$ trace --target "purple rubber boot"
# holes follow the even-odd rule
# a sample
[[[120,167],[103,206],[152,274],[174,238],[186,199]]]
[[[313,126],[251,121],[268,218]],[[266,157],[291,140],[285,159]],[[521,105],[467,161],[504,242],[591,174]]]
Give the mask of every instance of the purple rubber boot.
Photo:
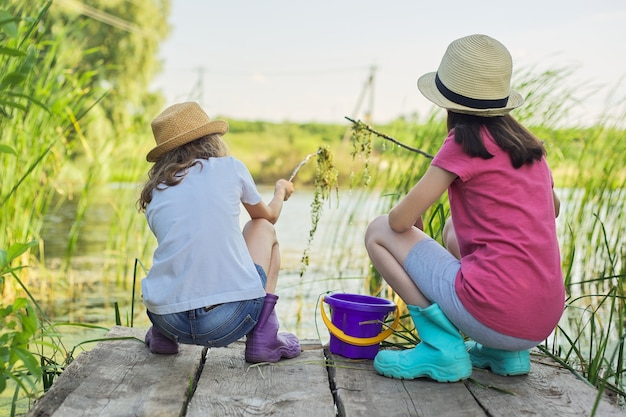
[[[179,349],[178,343],[169,339],[152,326],[147,332],[145,338],[145,343],[149,346],[151,353],[162,354],[174,354],[178,353]]]
[[[277,317],[274,309],[279,296],[267,293],[258,321],[254,329],[248,334],[246,339],[245,360],[250,363],[271,362],[277,362],[282,358],[293,358],[297,356],[301,353],[300,344],[298,338],[294,335],[290,333],[278,333],[279,325]]]

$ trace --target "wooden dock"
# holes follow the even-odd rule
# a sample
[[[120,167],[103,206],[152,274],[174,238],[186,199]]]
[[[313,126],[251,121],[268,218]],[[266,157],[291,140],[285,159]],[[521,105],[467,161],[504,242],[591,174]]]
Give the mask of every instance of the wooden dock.
[[[373,370],[372,361],[350,360],[330,353],[316,341],[303,341],[303,352],[299,357],[274,364],[251,365],[244,361],[244,343],[238,342],[224,348],[207,349],[197,346],[182,345],[178,355],[153,355],[142,342],[146,329],[115,327],[107,335],[112,338],[129,338],[101,342],[90,351],[81,353],[30,411],[27,416],[79,417],[150,416],[295,416],[299,417],[368,416],[460,416],[465,417],[532,416],[590,416],[597,396],[595,389],[541,355],[532,355],[531,373],[527,376],[501,377],[487,371],[475,369],[470,379],[456,383],[439,383],[426,379],[403,381],[380,376]],[[626,412],[604,397],[596,411],[596,416],[626,416]]]

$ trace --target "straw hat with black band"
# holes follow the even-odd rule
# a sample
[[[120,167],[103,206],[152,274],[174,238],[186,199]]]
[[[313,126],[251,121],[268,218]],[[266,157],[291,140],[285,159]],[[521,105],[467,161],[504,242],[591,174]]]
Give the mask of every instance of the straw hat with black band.
[[[520,94],[515,91],[511,90],[512,58],[505,46],[498,41],[486,35],[477,34],[461,38],[454,41],[449,45],[436,72],[428,73],[420,77],[417,84],[419,89],[425,97],[440,107],[459,113],[469,114],[487,117],[501,116],[522,105],[524,100]]]
[[[173,105],[167,108],[150,122],[157,146],[148,153],[146,159],[150,162],[155,162],[164,154],[174,149],[192,141],[208,135],[216,133],[222,135],[228,131],[229,127],[227,122],[220,120],[211,121],[208,116],[196,102],[186,102]]]

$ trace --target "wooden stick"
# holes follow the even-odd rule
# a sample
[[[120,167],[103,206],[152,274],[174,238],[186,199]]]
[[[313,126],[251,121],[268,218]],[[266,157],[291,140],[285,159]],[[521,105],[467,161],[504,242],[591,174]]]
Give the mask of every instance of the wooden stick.
[[[354,124],[361,127],[378,136],[385,139],[390,141],[401,147],[406,149],[420,154],[428,158],[432,159],[434,156],[426,152],[416,148],[406,145],[391,137],[383,133],[381,133],[373,129],[366,124],[360,121],[356,121],[350,118],[351,117],[343,116],[348,120]]]
[[[317,152],[307,155],[306,158],[301,161],[295,168],[292,172],[290,176],[288,181],[292,181],[301,167],[308,162],[310,158],[319,154],[320,154],[321,150],[320,148]]]

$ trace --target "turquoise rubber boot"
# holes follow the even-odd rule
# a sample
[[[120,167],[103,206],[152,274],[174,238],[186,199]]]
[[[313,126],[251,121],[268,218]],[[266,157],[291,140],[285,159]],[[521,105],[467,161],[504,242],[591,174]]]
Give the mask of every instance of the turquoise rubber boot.
[[[450,322],[437,304],[433,304],[424,309],[417,306],[407,305],[408,309],[420,337],[421,341],[415,348],[403,351],[381,350],[374,359],[374,367],[378,373],[390,377],[401,379],[414,379],[420,377],[429,377],[439,382],[453,382],[463,380],[469,377],[472,371],[472,365],[462,337],[457,328]]]
[[[530,369],[530,357],[529,350],[519,351],[509,351],[491,348],[486,347],[473,341],[469,341],[465,343],[467,349],[473,366],[477,368],[484,369],[490,368],[493,373],[504,376],[515,375],[524,375],[529,373]]]

